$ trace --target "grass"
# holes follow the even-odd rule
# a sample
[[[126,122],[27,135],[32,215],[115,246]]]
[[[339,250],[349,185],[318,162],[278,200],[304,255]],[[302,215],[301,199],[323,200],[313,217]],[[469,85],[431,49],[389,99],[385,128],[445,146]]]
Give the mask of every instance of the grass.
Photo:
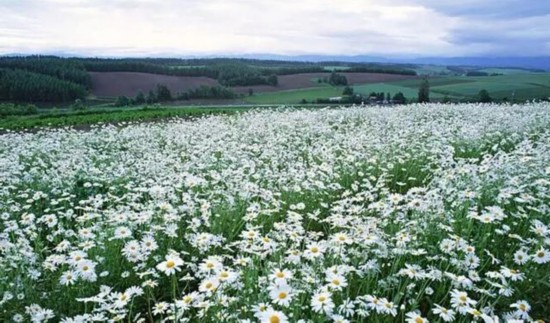
[[[142,108],[112,109],[108,109],[81,111],[71,111],[48,113],[43,113],[38,115],[26,116],[14,116],[0,119],[0,132],[3,130],[19,130],[46,127],[81,126],[85,126],[100,123],[112,123],[142,121],[151,121],[168,118],[179,117],[186,117],[191,118],[217,114],[228,114],[240,112],[250,109],[250,107],[212,107],[208,108],[194,107],[174,107]]]
[[[344,87],[339,87],[321,86],[323,87],[310,88],[297,90],[293,90],[274,92],[259,93],[245,98],[246,102],[257,104],[298,104],[304,99],[310,102],[320,98],[328,99],[326,98],[332,97],[341,96]]]
[[[453,76],[449,77],[434,77],[429,79],[431,88],[430,97],[436,99],[441,99],[446,96],[457,99],[476,99],[480,89],[486,89],[494,99],[512,98],[514,92],[516,101],[523,101],[538,98],[550,97],[550,73],[531,73],[520,70],[510,70],[520,72],[496,76],[478,77]],[[341,96],[343,87],[320,86],[315,88],[259,93],[244,100],[248,102],[258,104],[298,104],[304,99],[311,102],[319,98],[327,98],[337,96]],[[407,98],[412,99],[416,98],[419,84],[419,80],[404,80],[394,82],[372,83],[353,86],[356,93],[367,95],[372,92],[381,92],[394,94],[401,91]]]
[[[431,90],[466,96],[476,96],[481,89],[485,89],[495,98],[502,98],[506,97],[511,98],[514,92],[516,100],[526,100],[548,96],[550,96],[550,73],[524,73],[522,74],[513,74],[496,76],[480,77],[467,77],[472,81],[467,83],[460,83],[438,86],[433,86]]]
[[[510,68],[484,68],[486,69],[481,69],[478,71],[489,73],[497,73],[506,75],[532,73],[528,70],[517,68],[518,69]]]
[[[459,98],[468,99],[476,98],[480,90],[486,89],[494,99],[500,99],[506,98],[511,99],[515,91],[515,101],[522,101],[542,98],[550,96],[550,73],[534,73],[521,70],[515,70],[511,69],[509,74],[495,76],[475,77],[458,76],[446,77],[435,77],[429,79],[431,93],[431,97],[438,98],[446,95]],[[412,89],[415,97],[419,84],[419,80],[405,80],[396,82],[386,83],[389,85]],[[496,72],[501,69],[491,69]],[[406,96],[408,92],[402,91]],[[512,74],[511,71],[518,71]]]
[[[379,92],[390,93],[392,96],[398,92],[402,92],[406,98],[410,99],[417,98],[418,90],[414,88],[395,85],[392,83],[376,83],[374,84],[367,84],[354,86],[354,92],[359,94],[366,95],[370,94],[372,92]],[[442,98],[443,95],[436,93],[431,93],[431,97],[436,98]]]

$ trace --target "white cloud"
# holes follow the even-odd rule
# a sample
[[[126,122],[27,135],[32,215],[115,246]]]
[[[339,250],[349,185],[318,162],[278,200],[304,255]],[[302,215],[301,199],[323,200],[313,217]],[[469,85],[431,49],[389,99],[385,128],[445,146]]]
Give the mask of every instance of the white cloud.
[[[467,46],[461,46],[452,42],[458,38],[455,33],[469,25],[469,21],[463,17],[447,14],[421,1],[366,0],[239,0],[235,1],[213,0],[166,0],[162,1],[146,0],[5,0],[0,3],[0,53],[68,51],[85,55],[151,55],[163,53],[172,55],[266,53],[285,54],[328,54],[447,55],[468,54]]]

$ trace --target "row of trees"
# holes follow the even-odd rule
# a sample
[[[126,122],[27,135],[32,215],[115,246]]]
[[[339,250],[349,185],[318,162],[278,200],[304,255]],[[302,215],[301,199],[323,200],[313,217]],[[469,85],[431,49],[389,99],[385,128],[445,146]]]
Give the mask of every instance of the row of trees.
[[[17,69],[51,76],[60,80],[72,82],[83,86],[88,89],[91,85],[91,79],[89,74],[82,63],[75,61],[52,56],[30,56],[26,57],[0,57],[0,68],[5,69]]]
[[[219,86],[209,87],[211,86],[203,86],[184,92],[177,93],[174,97],[167,86],[159,84],[155,90],[150,90],[146,96],[140,90],[133,99],[125,96],[119,96],[113,104],[118,107],[157,103],[162,102],[168,102],[175,99],[179,100],[202,99],[233,99],[239,96],[235,92],[228,88]]]
[[[345,75],[339,74],[333,71],[331,73],[329,77],[319,78],[318,79],[318,83],[327,83],[333,86],[337,86],[348,85],[348,81]]]
[[[0,100],[5,100],[31,102],[57,102],[72,101],[76,99],[85,97],[87,91],[85,87],[76,83],[59,79],[49,75],[36,73],[18,69],[0,69]]]

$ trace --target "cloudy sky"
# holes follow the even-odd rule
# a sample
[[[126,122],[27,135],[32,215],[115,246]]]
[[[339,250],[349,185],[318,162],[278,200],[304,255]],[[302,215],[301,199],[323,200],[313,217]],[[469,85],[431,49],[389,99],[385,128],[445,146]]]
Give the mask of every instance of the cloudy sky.
[[[230,55],[263,53],[293,55],[304,54],[410,56],[541,56],[550,54],[550,0],[274,0],[0,0],[0,54],[17,53],[61,53],[92,56],[211,55]]]

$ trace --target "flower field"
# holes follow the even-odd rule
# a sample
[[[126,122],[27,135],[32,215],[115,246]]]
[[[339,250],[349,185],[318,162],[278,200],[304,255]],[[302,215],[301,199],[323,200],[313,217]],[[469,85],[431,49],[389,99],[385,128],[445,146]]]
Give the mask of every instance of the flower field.
[[[550,319],[550,103],[532,103],[520,105],[414,105],[399,107],[253,111],[232,115],[157,123],[94,127],[87,132],[68,129],[41,130],[35,133],[8,133],[0,136],[0,321],[31,322],[294,322],[453,322],[542,321]]]

